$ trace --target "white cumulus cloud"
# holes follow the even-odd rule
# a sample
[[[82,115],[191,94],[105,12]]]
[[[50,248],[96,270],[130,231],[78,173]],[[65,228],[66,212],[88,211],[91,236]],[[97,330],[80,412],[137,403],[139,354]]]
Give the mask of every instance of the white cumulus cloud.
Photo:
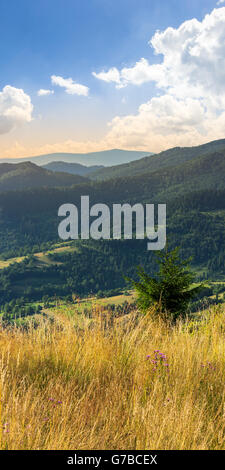
[[[114,83],[117,88],[125,87],[130,84],[135,85],[153,81],[159,90],[161,96],[156,96],[140,106],[136,114],[120,117],[115,117],[110,124],[110,129],[106,137],[108,142],[117,142],[117,145],[126,148],[141,148],[156,151],[176,145],[194,145],[225,136],[225,7],[215,9],[200,21],[195,18],[184,22],[177,28],[169,27],[163,31],[157,31],[149,42],[155,54],[163,56],[160,63],[151,65],[147,59],[143,58],[130,67],[120,69],[111,69],[94,75],[99,79]]]
[[[93,72],[92,74],[98,79],[104,81],[108,83],[115,83],[117,88],[121,88],[125,87],[129,84],[140,85],[144,83],[149,81],[154,80],[154,70],[158,66],[151,66],[146,58],[142,58],[132,67],[125,67],[120,71],[114,67],[107,71],[103,71],[99,73]]]
[[[189,20],[183,23],[177,29],[170,27],[163,31],[156,32],[149,42],[154,51],[155,55],[162,55],[164,60],[159,64],[150,64],[146,58],[142,58],[131,67],[125,67],[119,70],[115,67],[99,73],[92,72],[95,77],[106,82],[114,82],[117,88],[125,87],[130,84],[137,85],[152,81],[156,83],[157,87],[170,92],[177,96],[205,97],[209,92],[214,99],[217,97],[221,98],[221,92],[225,99],[225,8],[220,8],[212,10],[211,14],[206,15],[202,22],[195,19]]]
[[[123,85],[121,81],[120,73],[118,69],[115,67],[111,68],[107,71],[108,72],[103,71],[99,73],[93,72],[92,71],[92,75],[96,78],[104,81],[108,83],[113,82],[117,84],[117,87],[122,87]]]
[[[40,89],[40,91],[39,89],[37,93],[38,95],[39,96],[47,96],[53,94],[54,94],[54,90],[44,89]]]
[[[7,85],[2,90],[0,93],[0,134],[6,133],[12,130],[12,129],[32,120],[32,116],[33,106],[31,102],[30,96],[26,94],[23,90]]]
[[[73,81],[72,78],[66,78],[66,79],[60,76],[52,75],[51,77],[52,85],[56,85],[66,89],[65,90],[67,94],[88,96],[89,91],[88,87]]]

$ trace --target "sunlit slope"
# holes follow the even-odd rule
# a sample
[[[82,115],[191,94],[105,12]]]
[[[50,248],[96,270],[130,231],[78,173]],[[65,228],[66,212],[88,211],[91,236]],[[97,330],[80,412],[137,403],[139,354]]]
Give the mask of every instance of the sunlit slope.
[[[103,449],[122,450],[145,449],[213,450],[225,448],[224,399],[225,350],[224,333],[224,307],[210,312],[200,323],[184,323],[171,328],[151,319],[151,313],[148,318],[139,317],[136,311],[126,322],[116,323],[106,330],[97,321],[91,324],[85,321],[77,323],[77,319],[55,314],[55,321],[46,320],[36,329],[31,328],[26,331],[0,330],[0,355],[2,371],[1,393],[2,419],[1,449]]]

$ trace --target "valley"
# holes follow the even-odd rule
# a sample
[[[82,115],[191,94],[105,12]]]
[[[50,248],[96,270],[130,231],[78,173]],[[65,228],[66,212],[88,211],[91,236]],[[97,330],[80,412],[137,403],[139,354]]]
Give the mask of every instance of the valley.
[[[57,172],[40,168],[33,163],[0,164],[0,189],[2,179],[7,175],[10,189],[13,184],[15,189],[0,192],[0,304],[2,310],[11,302],[37,303],[42,304],[44,298],[71,302],[73,294],[85,300],[89,295],[110,298],[110,291],[115,295],[117,290],[122,291],[128,289],[124,277],[134,277],[138,265],[143,266],[149,273],[154,274],[156,267],[153,254],[146,251],[146,240],[98,240],[81,240],[62,242],[58,237],[57,229],[59,224],[58,209],[62,203],[75,203],[79,209],[81,195],[89,195],[91,204],[104,203],[110,207],[115,203],[167,203],[167,231],[168,243],[170,247],[180,246],[182,258],[192,257],[192,269],[197,273],[196,281],[204,280],[215,284],[205,295],[210,299],[220,299],[223,292],[216,294],[216,288],[219,282],[225,281],[225,141],[223,140],[192,148],[176,148],[126,164],[102,169],[84,176]],[[35,173],[51,179],[43,186],[45,180],[34,179],[39,186],[30,188]],[[82,182],[78,181],[67,186],[63,182],[68,178],[81,178]],[[62,187],[57,186],[55,178],[62,178]],[[20,181],[22,189],[16,189],[15,181]],[[105,177],[100,181],[101,173]]]

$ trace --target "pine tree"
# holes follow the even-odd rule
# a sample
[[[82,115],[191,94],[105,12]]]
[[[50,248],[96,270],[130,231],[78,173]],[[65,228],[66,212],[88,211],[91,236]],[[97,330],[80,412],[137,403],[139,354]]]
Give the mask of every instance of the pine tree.
[[[179,256],[179,248],[176,248],[170,252],[166,249],[165,251],[157,253],[157,262],[159,266],[158,272],[155,278],[148,275],[143,268],[138,268],[139,281],[130,280],[137,294],[137,299],[138,305],[142,312],[146,313],[150,308],[151,306],[155,305],[159,314],[164,315],[174,321],[180,316],[185,316],[187,312],[187,307],[194,296],[196,296],[203,287],[203,283],[197,286],[193,286],[194,276],[189,267],[189,260],[182,261]]]

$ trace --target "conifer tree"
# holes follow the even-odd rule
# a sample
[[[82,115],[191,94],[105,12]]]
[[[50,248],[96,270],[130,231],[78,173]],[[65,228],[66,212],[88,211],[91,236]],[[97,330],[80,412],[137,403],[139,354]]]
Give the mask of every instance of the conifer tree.
[[[182,261],[179,256],[179,247],[169,252],[167,249],[156,253],[157,261],[159,267],[157,275],[154,277],[149,276],[144,270],[145,269],[139,267],[138,269],[139,281],[130,280],[137,294],[137,299],[138,305],[142,312],[146,313],[153,305],[157,306],[157,311],[163,315],[165,315],[174,321],[179,316],[185,316],[189,304],[193,297],[197,295],[204,285],[193,286],[195,275],[190,271],[189,264],[189,260]]]

